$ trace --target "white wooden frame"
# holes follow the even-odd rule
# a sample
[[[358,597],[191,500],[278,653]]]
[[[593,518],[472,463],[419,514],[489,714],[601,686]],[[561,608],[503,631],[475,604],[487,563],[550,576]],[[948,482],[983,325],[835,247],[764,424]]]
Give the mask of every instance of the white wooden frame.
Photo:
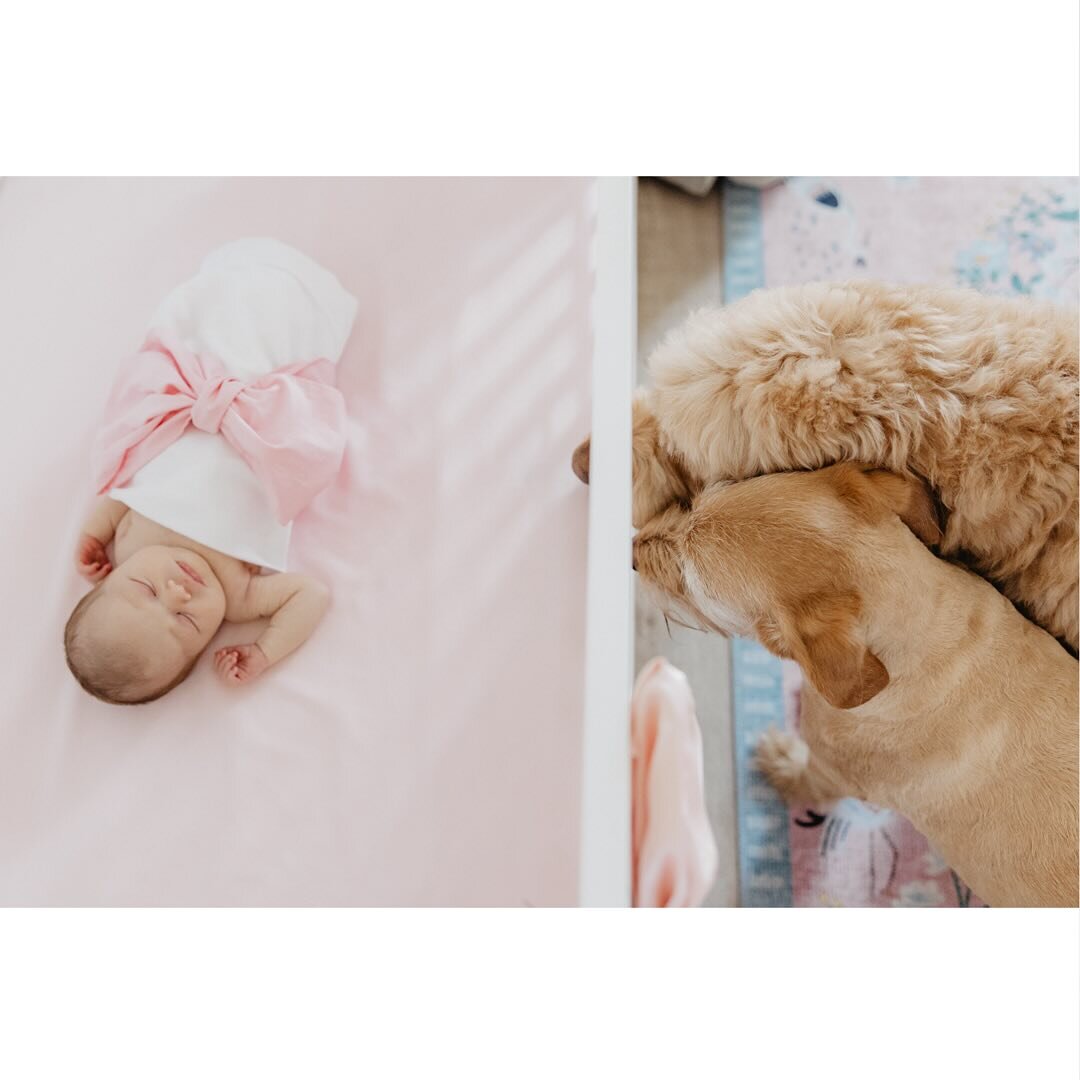
[[[631,565],[631,411],[636,361],[636,178],[601,178],[597,184],[597,221],[595,237],[594,350],[593,354],[586,635],[586,674],[582,782],[579,901],[582,906],[628,906],[631,902],[631,814],[629,705],[633,674],[633,583]]]

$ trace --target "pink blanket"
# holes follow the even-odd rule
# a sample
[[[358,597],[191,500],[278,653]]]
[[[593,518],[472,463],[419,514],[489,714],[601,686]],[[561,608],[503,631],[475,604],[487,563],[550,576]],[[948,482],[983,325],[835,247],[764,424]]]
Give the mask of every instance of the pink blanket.
[[[0,904],[290,905],[295,904],[571,904],[576,901],[587,495],[566,464],[589,423],[591,184],[560,180],[374,181],[7,181],[0,182],[0,347],[9,361],[8,411],[1,435],[7,469],[0,777]],[[63,621],[82,589],[70,564],[77,527],[91,493],[87,453],[118,361],[137,347],[153,306],[211,250],[230,238],[277,236],[332,270],[361,305],[338,376],[349,414],[349,445],[339,479],[296,523],[290,561],[332,584],[333,607],[311,641],[252,688],[231,690],[216,683],[206,661],[175,693],[139,709],[113,708],[86,697],[63,667]],[[244,639],[246,629],[232,627],[215,644]]]
[[[643,666],[634,686],[631,704],[633,900],[635,907],[685,907],[701,905],[715,879],[719,859],[705,804],[702,740],[693,697],[686,675],[659,656]]]

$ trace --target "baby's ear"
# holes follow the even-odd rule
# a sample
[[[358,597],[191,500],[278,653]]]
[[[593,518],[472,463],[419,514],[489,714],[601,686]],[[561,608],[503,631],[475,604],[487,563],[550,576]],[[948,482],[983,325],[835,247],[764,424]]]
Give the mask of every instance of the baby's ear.
[[[921,542],[929,546],[935,546],[941,542],[943,535],[935,503],[929,488],[923,480],[911,474],[903,475],[880,469],[872,469],[849,463],[834,468],[834,482],[843,497],[871,520],[886,512],[895,513]]]
[[[797,610],[759,622],[756,628],[759,640],[775,654],[796,660],[819,693],[836,708],[850,709],[869,701],[889,684],[889,674],[879,658],[868,649],[859,632],[858,619],[860,600],[855,593],[832,596],[818,596],[800,604]]]

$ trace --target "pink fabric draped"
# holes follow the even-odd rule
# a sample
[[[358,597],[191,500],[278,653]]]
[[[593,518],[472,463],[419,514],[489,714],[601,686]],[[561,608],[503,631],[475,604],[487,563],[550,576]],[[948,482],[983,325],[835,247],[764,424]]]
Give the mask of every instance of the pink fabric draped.
[[[715,878],[718,864],[717,848],[705,808],[702,743],[692,694],[685,675],[662,658],[655,658],[643,667],[635,684],[631,704],[633,876],[634,907],[685,907],[701,905]]]
[[[152,340],[119,371],[95,450],[95,483],[99,495],[124,484],[143,466],[182,436],[190,424],[206,433],[220,433],[251,468],[269,494],[277,519],[284,524],[294,519],[317,494],[332,483],[339,470],[345,447],[345,411],[343,397],[334,385],[335,369],[332,361],[321,359],[286,365],[247,384],[231,376],[218,361]]]

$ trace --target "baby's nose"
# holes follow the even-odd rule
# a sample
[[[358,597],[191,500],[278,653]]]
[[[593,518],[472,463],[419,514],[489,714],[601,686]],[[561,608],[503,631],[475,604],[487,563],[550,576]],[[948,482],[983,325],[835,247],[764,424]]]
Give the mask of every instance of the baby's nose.
[[[183,585],[170,578],[167,583],[171,595],[178,600],[185,602],[191,599],[191,595]]]

